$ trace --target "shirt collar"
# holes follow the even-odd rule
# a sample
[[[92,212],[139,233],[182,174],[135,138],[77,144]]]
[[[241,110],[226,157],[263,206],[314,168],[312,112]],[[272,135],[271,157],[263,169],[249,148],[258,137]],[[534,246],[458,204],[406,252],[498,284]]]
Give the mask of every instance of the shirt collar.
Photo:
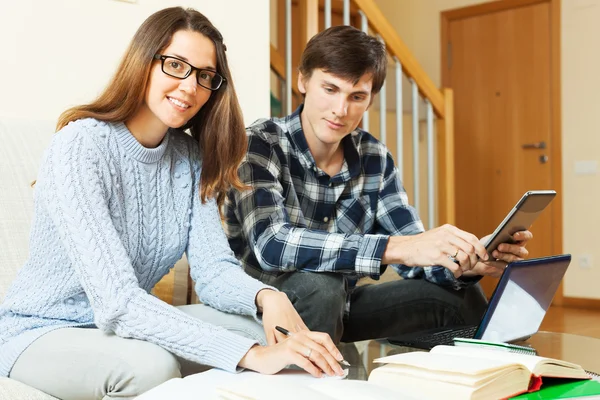
[[[309,168],[315,167],[316,163],[308,145],[302,126],[300,114],[303,112],[303,104],[301,104],[292,114],[286,117],[286,123],[291,141],[295,146]],[[341,140],[344,147],[344,158],[348,168],[349,178],[354,178],[361,172],[360,143],[363,132],[360,128],[357,128]],[[344,171],[343,169],[340,173],[341,175]]]

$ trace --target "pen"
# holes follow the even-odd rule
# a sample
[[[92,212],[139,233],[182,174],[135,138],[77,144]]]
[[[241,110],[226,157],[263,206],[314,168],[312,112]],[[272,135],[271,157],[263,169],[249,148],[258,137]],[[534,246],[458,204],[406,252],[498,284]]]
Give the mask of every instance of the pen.
[[[286,329],[279,326],[276,326],[275,329],[283,334],[287,336],[291,336],[291,333]]]
[[[290,336],[293,334],[286,329],[282,327],[278,326],[276,326],[275,329],[281,333],[289,337]],[[341,361],[337,361],[341,364],[345,366],[350,367],[351,365],[347,361],[342,359]]]

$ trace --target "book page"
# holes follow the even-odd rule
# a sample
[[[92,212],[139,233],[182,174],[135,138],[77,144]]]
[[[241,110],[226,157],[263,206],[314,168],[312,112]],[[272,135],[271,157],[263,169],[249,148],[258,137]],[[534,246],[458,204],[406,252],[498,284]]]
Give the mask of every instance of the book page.
[[[284,399],[289,400],[394,400],[398,398],[398,392],[376,385],[370,384],[366,381],[321,378],[309,380],[286,377],[282,379],[277,375],[271,376],[263,375],[254,379],[239,382],[223,387],[217,388],[218,399],[227,400],[279,400]],[[417,398],[402,397],[407,400],[417,400]]]
[[[514,362],[522,364],[533,373],[540,375],[536,369],[539,369],[538,365],[547,364],[553,364],[561,366],[567,369],[582,370],[580,366],[565,361],[532,355],[521,354],[498,350],[465,347],[461,346],[447,346],[441,345],[433,348],[429,353],[450,355],[462,357],[482,358],[507,362]]]
[[[337,400],[338,398],[329,396],[326,394],[314,389],[307,385],[303,385],[299,383],[292,383],[281,380],[272,380],[267,383],[260,380],[249,380],[227,385],[223,387],[218,387],[216,391],[218,399],[227,400],[280,400],[284,398],[287,400]]]
[[[400,398],[404,400],[419,400],[423,397],[410,397],[406,395],[400,397],[398,392],[379,385],[372,384],[366,381],[350,380],[320,380],[310,385],[311,388],[321,393],[337,400],[384,400],[388,399],[393,400]]]
[[[369,382],[398,392],[397,398],[405,398],[402,396],[410,396],[422,399],[486,399],[505,398],[527,390],[529,382],[529,372],[523,368],[510,370],[503,370],[491,380],[485,379],[477,384],[469,385],[451,379],[444,381],[435,378],[417,377],[410,374],[399,373],[389,368],[399,366],[392,364],[388,364],[372,371],[369,377]],[[447,377],[454,376],[448,372]]]
[[[392,355],[374,360],[377,363],[387,363],[405,367],[406,371],[414,370],[414,374],[420,374],[417,370],[428,371],[437,371],[462,374],[463,375],[481,375],[508,368],[512,366],[519,366],[521,365],[513,360],[506,360],[478,357],[467,358],[457,357],[454,353],[447,354],[443,354],[439,350],[437,353],[433,351],[429,353],[423,352],[415,352]]]
[[[305,400],[309,398],[317,400],[333,400],[328,396],[310,388],[311,383],[342,380],[346,376],[340,376],[316,378],[303,370],[295,369],[285,369],[274,375],[265,375],[252,371],[246,370],[239,373],[230,373],[216,368],[205,372],[191,375],[182,379],[185,383],[188,393],[192,393],[196,397],[189,397],[189,399],[199,399],[198,394],[202,393],[201,399],[270,399],[277,395],[280,400],[282,393],[286,393],[286,400]],[[180,400],[185,397],[176,397]]]
[[[494,370],[486,369],[482,372],[470,373],[465,373],[462,371],[455,371],[415,368],[415,367],[399,364],[386,364],[382,366],[374,369],[371,373],[371,375],[383,373],[392,376],[408,376],[431,382],[432,381],[446,382],[471,387],[477,387],[500,378],[515,371],[520,371],[527,381],[532,374],[520,364],[503,364],[503,367]]]
[[[183,379],[179,378],[173,378],[136,397],[136,400],[160,400],[170,398],[182,399],[183,400],[191,399],[191,397],[186,395],[187,391],[186,385],[184,383]]]

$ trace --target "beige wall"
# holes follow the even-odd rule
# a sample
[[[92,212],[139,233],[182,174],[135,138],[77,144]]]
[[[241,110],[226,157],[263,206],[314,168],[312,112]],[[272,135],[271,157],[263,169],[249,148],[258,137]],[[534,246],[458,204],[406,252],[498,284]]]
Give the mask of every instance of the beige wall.
[[[600,298],[600,291],[597,284],[600,280],[600,237],[599,233],[600,219],[600,179],[597,174],[587,175],[577,175],[575,167],[580,161],[591,161],[596,164],[600,158],[600,121],[598,117],[600,109],[600,38],[600,0],[562,0],[562,125],[563,167],[563,197],[564,251],[572,253],[574,259],[565,281],[564,292],[566,296],[579,297]],[[590,268],[581,268],[580,257],[588,254],[591,258]]]
[[[144,19],[159,9],[177,5],[193,7],[204,13],[221,31],[228,49],[227,53],[245,118],[247,123],[269,114],[269,50],[267,44],[269,40],[269,0],[139,0],[129,3],[112,0],[4,0],[0,2],[0,35],[2,46],[0,53],[0,117],[27,118],[56,120],[61,112],[67,107],[92,100],[106,84],[135,31]]]
[[[565,279],[564,296],[600,299],[600,292],[597,288],[597,283],[600,279],[600,250],[598,230],[600,223],[600,179],[597,173],[586,175],[576,173],[576,165],[596,166],[600,157],[600,121],[597,116],[600,109],[600,102],[597,98],[600,91],[600,23],[600,0],[563,0],[561,13],[562,61],[562,121],[563,153],[563,252],[573,254],[573,261]],[[441,81],[440,38],[440,12],[455,8],[488,2],[473,0],[375,0],[427,73],[439,87]],[[590,268],[582,268],[581,258],[589,255]]]

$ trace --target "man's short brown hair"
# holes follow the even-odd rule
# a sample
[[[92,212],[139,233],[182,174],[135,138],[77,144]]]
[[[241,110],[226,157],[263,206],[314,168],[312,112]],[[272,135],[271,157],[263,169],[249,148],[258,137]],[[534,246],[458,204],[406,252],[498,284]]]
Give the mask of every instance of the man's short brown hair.
[[[385,45],[376,38],[365,33],[351,26],[343,25],[329,28],[319,33],[310,39],[302,55],[298,71],[306,78],[310,78],[314,69],[321,69],[338,77],[356,83],[366,73],[371,73],[373,77],[372,90],[373,95],[380,91],[386,76],[387,59]]]

